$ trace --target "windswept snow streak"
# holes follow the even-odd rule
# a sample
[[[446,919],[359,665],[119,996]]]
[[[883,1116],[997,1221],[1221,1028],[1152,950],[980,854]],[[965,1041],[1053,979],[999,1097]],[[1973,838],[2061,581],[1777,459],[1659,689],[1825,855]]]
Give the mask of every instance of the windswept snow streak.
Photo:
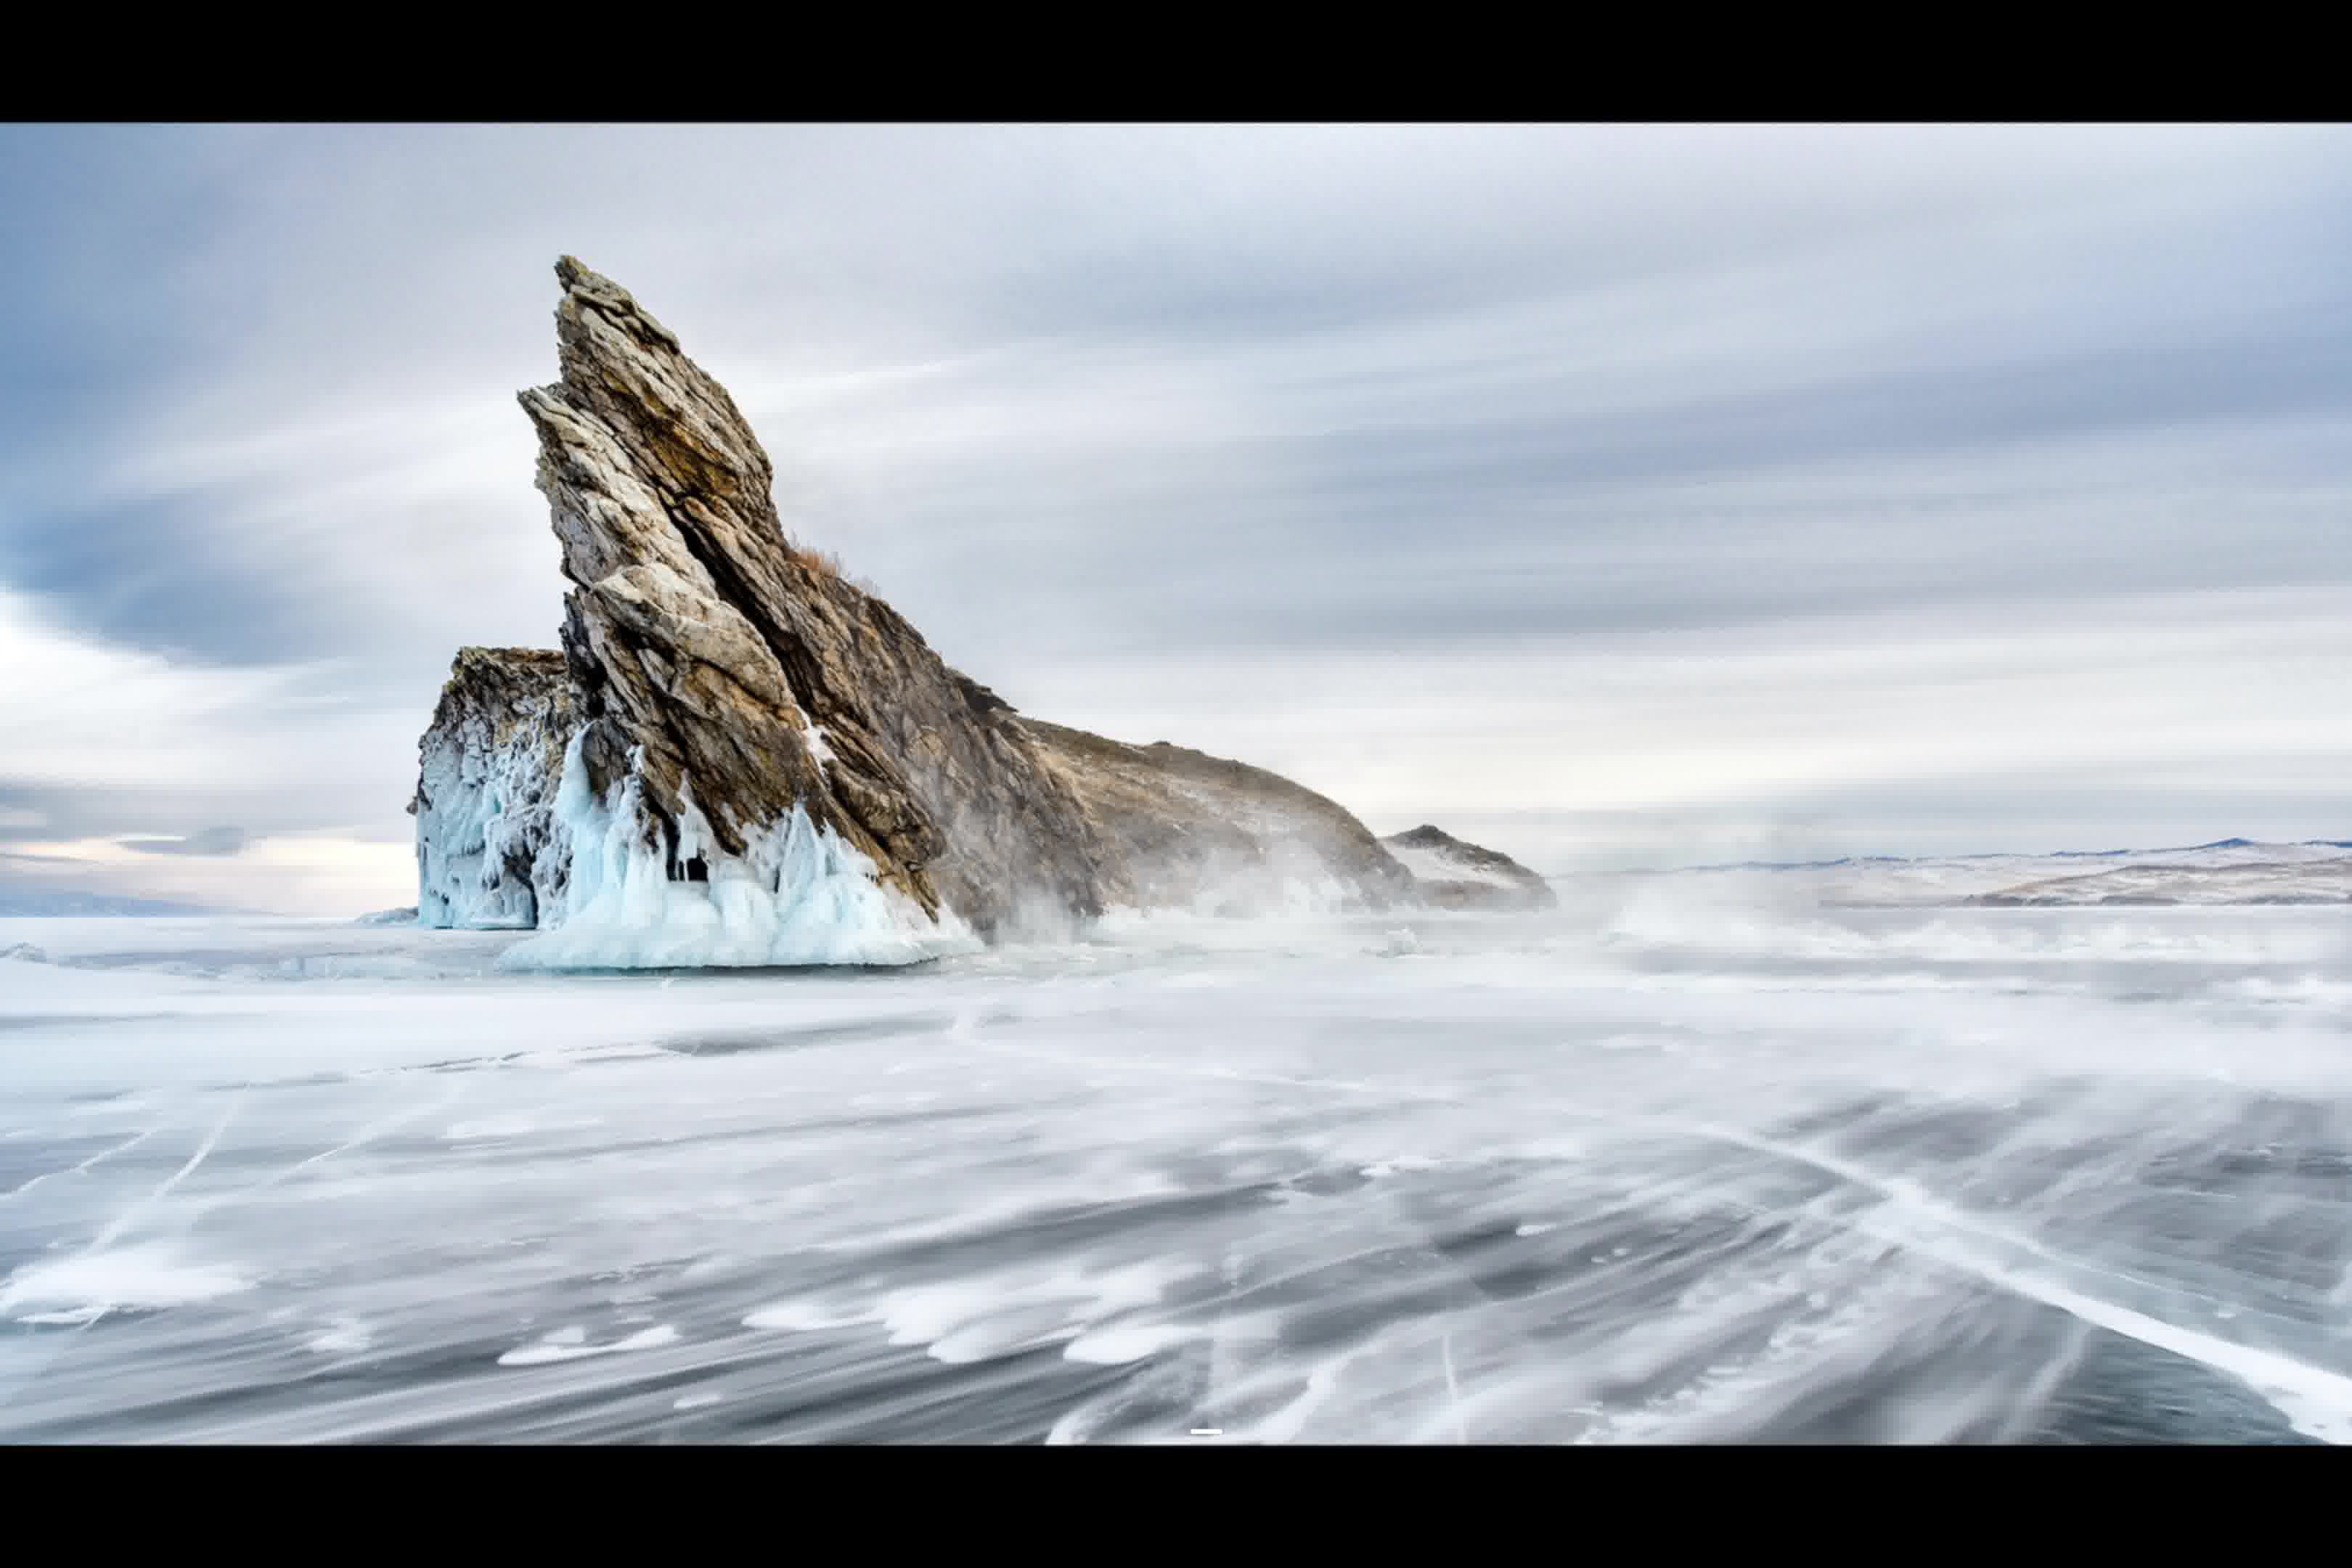
[[[278,921],[0,921],[0,1442],[492,1441],[1255,1443],[2352,1442],[2352,1086],[2345,911],[2317,908],[1777,910],[1699,877],[1568,889],[1551,912],[1108,920],[1053,943],[1003,943],[910,969],[499,973],[495,955],[570,939],[604,962],[874,953],[900,917],[837,844],[786,821],[737,861],[710,858],[697,805],[679,818],[713,880],[676,883],[575,780],[559,803],[583,847],[569,925],[535,935]]]

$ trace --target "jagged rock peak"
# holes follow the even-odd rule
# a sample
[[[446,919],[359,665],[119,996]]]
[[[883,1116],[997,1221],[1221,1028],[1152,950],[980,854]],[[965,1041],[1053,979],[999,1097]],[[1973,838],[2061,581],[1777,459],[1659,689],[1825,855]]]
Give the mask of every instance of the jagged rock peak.
[[[591,793],[601,801],[625,777],[636,781],[642,845],[680,858],[680,876],[698,875],[678,847],[688,838],[740,858],[755,834],[801,814],[874,867],[877,879],[935,918],[945,900],[984,931],[1011,901],[1034,894],[1082,913],[1098,912],[1097,872],[1078,804],[1044,766],[1002,700],[945,666],[903,617],[787,541],[772,503],[771,462],[730,395],[619,286],[568,258],[557,267],[560,383],[520,395],[541,437],[540,479],[571,582],[562,640],[587,723],[580,749]]]
[[[577,300],[591,303],[616,321],[627,323],[642,339],[675,352],[680,347],[675,335],[642,309],[626,289],[584,265],[578,258],[566,254],[554,264],[557,278],[565,289],[567,300]]]
[[[561,382],[520,395],[541,440],[539,478],[572,584],[562,640],[589,721],[582,750],[593,793],[601,800],[625,774],[639,778],[642,843],[674,857],[692,795],[720,853],[744,855],[748,832],[779,822],[804,802],[814,821],[874,861],[883,879],[931,911],[938,900],[921,868],[931,849],[919,824],[886,811],[865,822],[835,795],[811,747],[812,719],[785,668],[803,649],[776,612],[799,592],[793,562],[772,509],[770,462],[729,395],[682,353],[678,341],[618,286],[567,257],[556,268],[565,291],[556,311]],[[898,781],[877,762],[871,784],[886,795]]]
[[[616,284],[567,256],[555,268],[565,291],[556,311],[562,388],[576,405],[599,416],[625,447],[644,477],[674,502],[690,497],[735,515],[731,520],[783,543],[772,498],[772,468],[768,457],[726,389],[683,353],[679,340]]]

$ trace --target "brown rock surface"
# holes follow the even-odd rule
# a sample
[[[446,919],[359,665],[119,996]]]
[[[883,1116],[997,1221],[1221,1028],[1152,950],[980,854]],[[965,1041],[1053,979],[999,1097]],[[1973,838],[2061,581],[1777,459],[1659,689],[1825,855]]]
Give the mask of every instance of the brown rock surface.
[[[722,853],[741,855],[745,830],[780,821],[797,805],[873,861],[881,880],[935,914],[943,897],[983,934],[1024,898],[1042,898],[1082,915],[1099,912],[1098,873],[1077,805],[999,700],[942,662],[902,616],[787,542],[771,497],[772,464],[730,398],[625,291],[567,258],[556,268],[566,291],[557,311],[562,381],[520,395],[541,436],[540,487],[549,500],[572,590],[562,639],[588,725],[582,752],[592,789],[602,799],[640,746],[642,842],[675,857],[682,792],[689,785]]]
[[[1359,820],[1328,798],[1268,771],[1162,742],[1139,747],[1026,717],[1019,721],[1084,806],[1089,828],[1102,845],[1110,901],[1140,908],[1202,906],[1244,912],[1279,904],[1294,894],[1378,909],[1417,900],[1412,878]]]

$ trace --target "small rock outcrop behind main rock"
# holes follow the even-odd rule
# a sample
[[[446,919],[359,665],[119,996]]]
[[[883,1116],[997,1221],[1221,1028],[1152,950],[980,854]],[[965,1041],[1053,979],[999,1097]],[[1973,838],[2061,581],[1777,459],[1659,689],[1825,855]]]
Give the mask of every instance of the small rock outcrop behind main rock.
[[[1459,840],[1433,826],[1424,825],[1380,841],[1411,870],[1425,900],[1444,908],[1497,910],[1538,910],[1557,907],[1559,898],[1544,878],[1503,854]]]
[[[532,929],[559,906],[568,880],[570,844],[553,813],[566,745],[578,726],[577,709],[562,655],[530,648],[460,648],[420,749],[420,777],[408,809],[416,818],[420,923],[430,926]]]
[[[539,474],[569,581],[560,656],[526,650],[463,649],[424,743],[417,799],[421,924],[536,926],[543,932],[508,955],[526,968],[908,962],[1005,932],[1036,911],[1065,922],[1113,906],[1261,908],[1271,902],[1370,907],[1418,901],[1412,877],[1342,807],[1275,774],[1166,745],[1134,747],[1033,721],[940,659],[903,616],[787,540],[772,503],[771,462],[730,397],[626,291],[567,257],[558,264],[560,381],[520,395],[540,437]]]

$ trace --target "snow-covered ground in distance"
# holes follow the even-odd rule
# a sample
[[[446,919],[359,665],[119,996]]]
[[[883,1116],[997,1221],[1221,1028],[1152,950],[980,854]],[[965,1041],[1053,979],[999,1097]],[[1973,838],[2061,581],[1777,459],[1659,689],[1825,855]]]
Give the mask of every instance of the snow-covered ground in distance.
[[[1834,904],[1943,905],[1991,896],[2038,904],[2352,902],[2352,842],[2263,843],[2232,839],[2190,847],[1915,858],[1867,858],[1787,864],[1752,862],[1676,870],[1664,875],[1730,886],[1743,882],[1793,896],[1811,896]]]

